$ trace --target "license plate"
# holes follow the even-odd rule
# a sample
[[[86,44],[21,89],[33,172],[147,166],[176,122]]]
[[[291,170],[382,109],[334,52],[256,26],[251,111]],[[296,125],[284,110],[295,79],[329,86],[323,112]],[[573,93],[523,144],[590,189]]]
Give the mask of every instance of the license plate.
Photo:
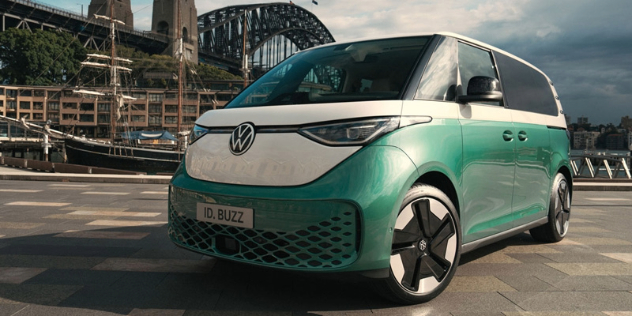
[[[223,205],[203,203],[197,203],[197,220],[207,222],[245,228],[254,228],[254,209],[236,207]]]

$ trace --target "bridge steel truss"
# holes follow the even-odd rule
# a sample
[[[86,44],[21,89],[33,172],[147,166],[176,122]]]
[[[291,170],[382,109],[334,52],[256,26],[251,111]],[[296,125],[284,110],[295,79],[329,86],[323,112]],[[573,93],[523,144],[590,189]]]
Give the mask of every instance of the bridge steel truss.
[[[301,50],[335,41],[332,35],[322,22],[313,14],[302,7],[287,3],[267,3],[250,5],[230,6],[205,13],[198,17],[199,51],[201,58],[217,59],[226,61],[233,66],[243,67],[244,59],[243,52],[246,45],[246,56],[250,65],[257,64],[259,68],[270,68],[297,50]],[[246,26],[246,39],[244,44],[244,22]]]
[[[61,9],[27,0],[0,0],[1,32],[13,27],[31,30],[35,29],[50,30],[50,29],[68,32],[80,40],[85,47],[99,50],[103,48],[103,43],[109,37],[109,22],[92,19]],[[145,32],[127,28],[120,28],[117,37],[122,44],[153,54],[159,54],[165,51],[169,43],[168,39],[164,35]]]

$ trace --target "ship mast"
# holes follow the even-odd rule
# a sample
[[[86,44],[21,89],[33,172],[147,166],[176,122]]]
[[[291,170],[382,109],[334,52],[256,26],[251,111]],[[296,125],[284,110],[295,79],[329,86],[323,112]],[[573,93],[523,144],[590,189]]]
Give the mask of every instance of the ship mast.
[[[177,50],[178,57],[179,61],[178,76],[178,87],[177,118],[177,132],[176,130],[178,136],[181,130],[182,110],[182,93],[183,77],[182,79],[183,71],[183,40],[181,32],[182,32],[180,5],[181,0],[177,0],[177,22],[176,26],[177,28],[176,32],[178,49]],[[181,147],[181,142],[179,136],[178,138],[179,142]]]

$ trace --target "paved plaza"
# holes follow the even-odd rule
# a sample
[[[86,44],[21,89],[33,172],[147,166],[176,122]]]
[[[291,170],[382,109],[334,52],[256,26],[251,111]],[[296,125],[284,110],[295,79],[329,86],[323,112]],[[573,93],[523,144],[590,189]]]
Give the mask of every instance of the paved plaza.
[[[535,243],[527,232],[508,240],[479,249],[463,256],[455,277],[446,291],[430,303],[413,306],[395,306],[372,292],[361,279],[352,276],[297,274],[216,260],[176,248],[166,235],[166,203],[168,187],[164,184],[137,184],[0,180],[0,315],[302,315],[607,315],[632,316],[632,192],[603,192],[583,191],[575,193],[569,236],[558,244]]]

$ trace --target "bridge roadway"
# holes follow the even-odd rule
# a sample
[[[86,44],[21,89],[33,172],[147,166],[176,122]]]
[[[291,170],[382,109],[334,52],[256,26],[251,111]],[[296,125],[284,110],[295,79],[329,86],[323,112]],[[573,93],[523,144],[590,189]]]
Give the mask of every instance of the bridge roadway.
[[[358,279],[299,274],[259,268],[217,260],[179,249],[170,242],[166,234],[166,201],[168,188],[166,184],[143,184],[0,180],[0,315],[310,315],[632,315],[632,192],[608,192],[580,191],[575,194],[570,232],[565,240],[556,244],[537,244],[525,233],[463,256],[455,277],[446,292],[429,303],[413,306],[396,306],[380,298]]]

